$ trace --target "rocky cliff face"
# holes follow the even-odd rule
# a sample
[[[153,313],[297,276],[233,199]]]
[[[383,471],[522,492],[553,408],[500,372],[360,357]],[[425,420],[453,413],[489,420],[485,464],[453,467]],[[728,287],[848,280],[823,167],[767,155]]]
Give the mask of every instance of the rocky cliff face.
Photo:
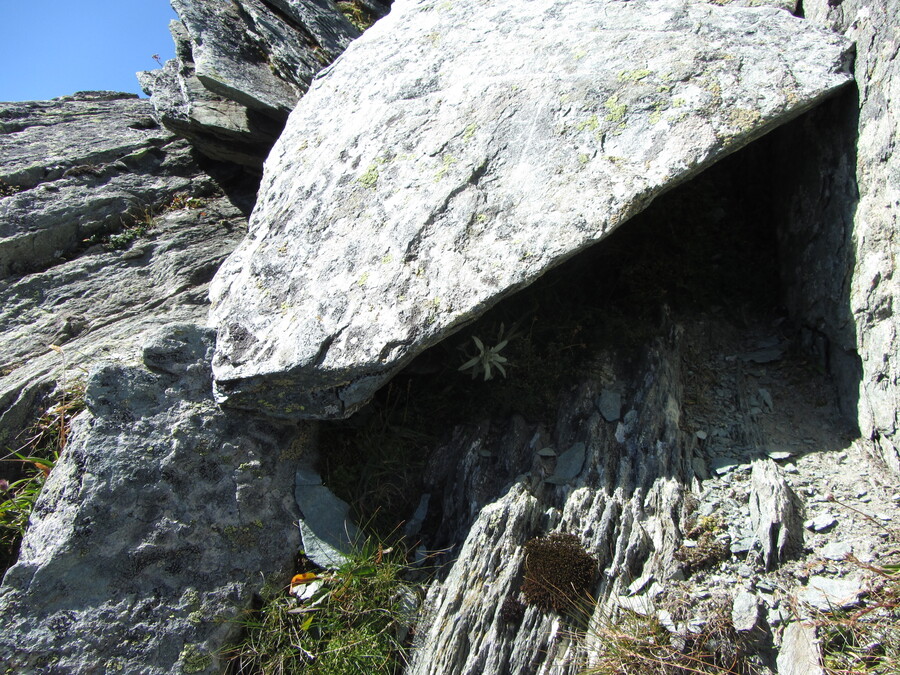
[[[850,392],[850,413],[856,415],[862,434],[869,439],[884,462],[896,472],[900,469],[900,452],[897,434],[900,427],[898,389],[900,374],[895,357],[897,333],[894,311],[900,291],[895,273],[898,245],[896,238],[900,184],[896,153],[900,123],[895,103],[900,97],[900,77],[896,55],[899,36],[893,19],[900,8],[896,2],[874,3],[854,0],[837,4],[816,0],[804,3],[807,19],[847,35],[856,42],[857,92],[842,110],[843,143],[839,150],[829,150],[836,170],[829,176],[808,177],[794,198],[800,203],[809,203],[812,195],[818,195],[825,221],[841,239],[839,265],[816,279],[840,279],[840,296],[850,300],[843,312],[806,311],[809,322],[827,337],[834,371],[847,380],[847,373],[861,372],[861,383]],[[810,283],[812,297],[834,295],[827,287]],[[809,222],[802,215],[799,222]]]
[[[848,81],[849,43],[776,9],[721,9],[705,3],[605,3],[582,5],[561,2],[543,7],[466,4],[447,8],[424,3],[400,3],[388,17],[355,43],[299,103],[271,156],[248,237],[218,274],[212,290],[212,322],[217,326],[216,387],[220,402],[289,419],[343,417],[353,413],[418,352],[453,333],[501,299],[606,235],[661,193],[822,99]],[[371,232],[364,247],[352,233]],[[389,61],[375,56],[391,50]]]
[[[169,25],[176,47],[176,58],[166,63],[163,69],[137,74],[142,86],[151,97],[162,124],[190,141],[203,153],[215,159],[232,162],[258,170],[281,131],[291,109],[308,88],[315,74],[336,59],[352,40],[360,35],[360,24],[354,25],[333,3],[322,0],[307,2],[295,0],[219,0],[204,3],[176,0],[172,4],[181,19]],[[380,0],[358,1],[349,4],[366,23],[385,14],[390,3]]]
[[[325,485],[342,488],[336,464],[355,461],[382,481],[393,524],[410,518],[408,546],[436,552],[405,669],[408,673],[578,673],[585,667],[610,667],[611,627],[663,631],[681,645],[710,644],[721,668],[741,656],[748,672],[822,672],[812,617],[834,605],[860,606],[867,582],[845,553],[866,563],[887,560],[896,511],[897,419],[895,344],[896,113],[896,0],[702,2],[555,3],[403,2],[364,36],[329,1],[269,0],[212,3],[177,0],[176,60],[140,77],[153,102],[95,91],[53,101],[0,105],[1,360],[0,431],[8,448],[57,391],[84,380],[87,405],[35,508],[19,557],[0,586],[0,664],[20,673],[222,673],[242,615],[264,588],[286,586],[303,533],[307,551],[327,540],[346,546],[345,513],[318,516]],[[545,544],[590,558],[573,604],[566,576],[536,582],[535,557]],[[368,445],[346,447],[374,422],[416,447],[399,461]],[[267,164],[258,203],[254,176],[294,110]],[[374,0],[356,8],[375,19],[388,9]],[[349,422],[294,422],[297,418],[349,416]],[[341,495],[367,508],[378,499],[350,492]]]

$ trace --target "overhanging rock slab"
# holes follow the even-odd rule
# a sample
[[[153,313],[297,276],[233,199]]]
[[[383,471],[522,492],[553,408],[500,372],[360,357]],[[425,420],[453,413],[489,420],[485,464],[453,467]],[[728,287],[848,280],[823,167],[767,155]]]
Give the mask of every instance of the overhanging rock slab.
[[[389,15],[358,40],[317,80],[292,114],[268,161],[249,235],[221,269],[212,286],[212,323],[219,329],[214,371],[219,402],[287,418],[339,417],[351,414],[410,359],[580,250],[600,240],[663,192],[813,105],[849,81],[850,42],[777,9],[735,8],[682,0],[596,0],[531,3],[471,0],[400,2]]]

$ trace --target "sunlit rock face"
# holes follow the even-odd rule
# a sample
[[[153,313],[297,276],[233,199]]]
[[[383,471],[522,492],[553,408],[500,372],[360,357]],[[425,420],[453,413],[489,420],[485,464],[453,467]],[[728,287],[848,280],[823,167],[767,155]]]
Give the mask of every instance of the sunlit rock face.
[[[223,266],[212,284],[212,323],[219,331],[214,367],[217,401],[285,418],[349,416],[410,359],[583,248],[597,242],[663,192],[816,103],[848,82],[849,42],[777,9],[722,7],[703,2],[560,2],[403,2],[354,44],[316,81],[290,117],[287,128],[270,155],[248,237]]]

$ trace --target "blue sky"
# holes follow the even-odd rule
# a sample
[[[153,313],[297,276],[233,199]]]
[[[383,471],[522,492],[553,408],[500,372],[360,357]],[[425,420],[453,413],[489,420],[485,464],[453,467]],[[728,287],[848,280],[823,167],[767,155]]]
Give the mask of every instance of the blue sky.
[[[174,55],[174,46],[168,30],[168,22],[176,17],[167,0],[0,0],[0,101],[42,100],[70,94],[80,90],[103,89],[141,93],[134,73],[139,70],[150,70],[158,67],[151,55],[158,54],[163,62]]]

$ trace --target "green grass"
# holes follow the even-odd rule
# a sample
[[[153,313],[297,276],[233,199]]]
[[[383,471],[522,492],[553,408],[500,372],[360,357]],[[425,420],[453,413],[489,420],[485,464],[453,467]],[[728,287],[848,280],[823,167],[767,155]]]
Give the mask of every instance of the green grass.
[[[364,5],[356,0],[336,2],[339,10],[349,22],[361,32],[365,32],[370,27],[374,24],[375,19],[366,8]]]
[[[409,599],[417,598],[415,589],[403,580],[405,566],[402,553],[370,544],[351,556],[350,562],[334,572],[323,570],[312,571],[312,565],[305,564],[310,581],[293,585],[294,592],[311,590],[311,597],[300,599],[291,593],[289,588],[266,588],[261,592],[260,607],[250,612],[241,622],[243,634],[239,642],[227,650],[230,675],[278,675],[296,673],[314,675],[393,675],[402,671],[406,653],[406,635],[412,620]]]
[[[0,481],[0,555],[0,575],[16,562],[19,547],[35,503],[50,473],[67,443],[72,419],[84,408],[84,385],[80,382],[72,383],[35,422],[32,426],[23,433],[24,440],[17,450],[8,452],[2,463],[3,477]]]

